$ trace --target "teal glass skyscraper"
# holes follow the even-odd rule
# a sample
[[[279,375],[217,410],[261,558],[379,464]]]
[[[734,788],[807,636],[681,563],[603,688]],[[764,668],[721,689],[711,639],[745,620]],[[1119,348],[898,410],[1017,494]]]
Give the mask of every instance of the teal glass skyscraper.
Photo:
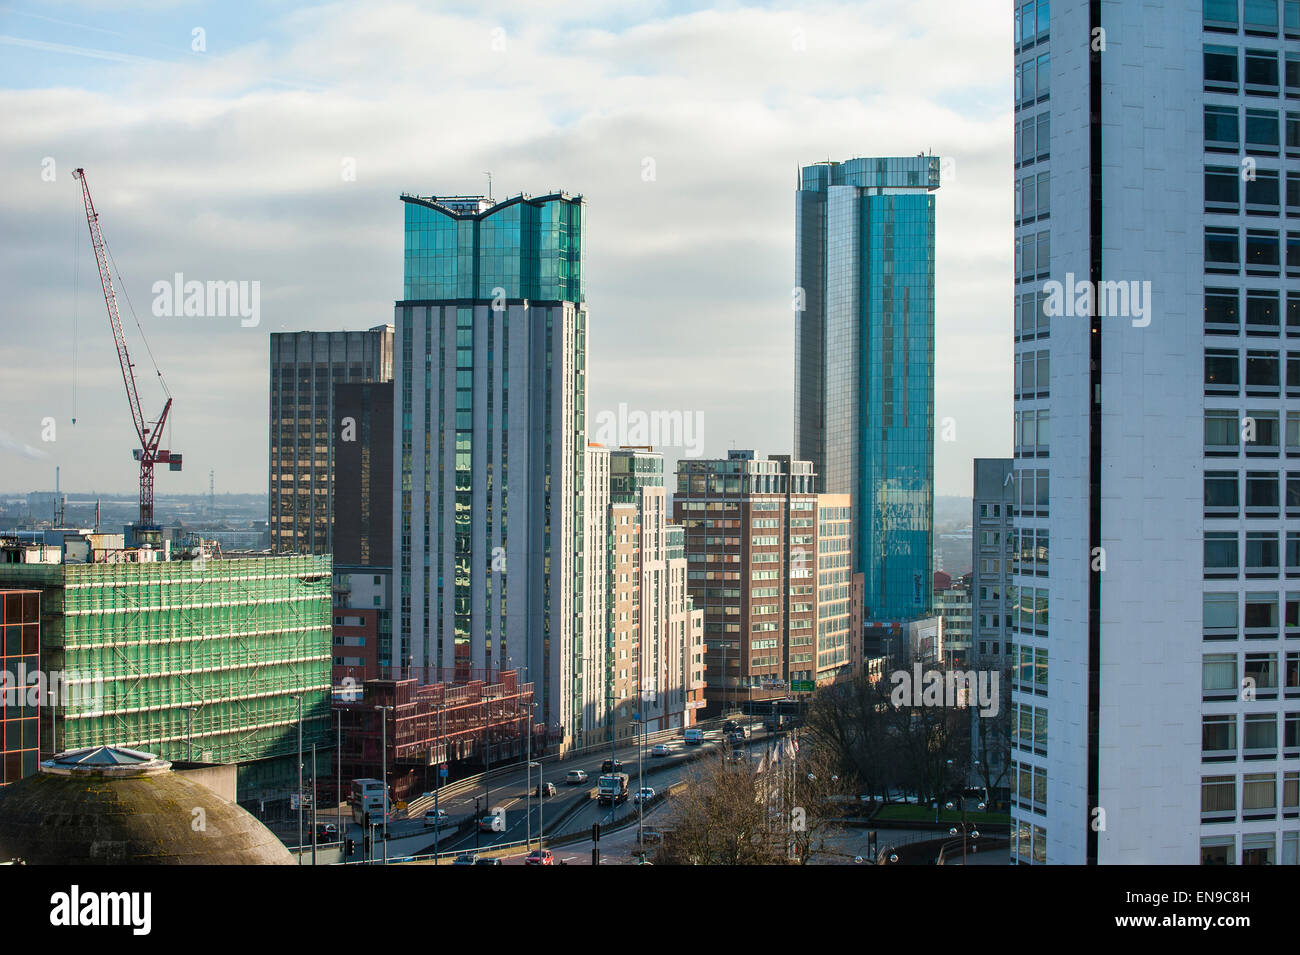
[[[940,158],[920,156],[901,158],[862,158],[803,167],[796,195],[796,312],[795,457],[813,461],[822,492],[853,495],[852,539],[854,571],[864,574],[864,612],[868,620],[901,620],[926,614],[931,610],[933,554],[934,261],[935,191],[939,186]]]
[[[582,737],[582,634],[586,313],[582,265],[583,198],[555,193],[495,201],[488,197],[404,196],[404,298],[396,304],[395,374],[394,565],[399,630],[393,642],[393,668],[424,683],[444,679],[494,679],[498,670],[515,669],[533,684],[550,739],[561,748]]]

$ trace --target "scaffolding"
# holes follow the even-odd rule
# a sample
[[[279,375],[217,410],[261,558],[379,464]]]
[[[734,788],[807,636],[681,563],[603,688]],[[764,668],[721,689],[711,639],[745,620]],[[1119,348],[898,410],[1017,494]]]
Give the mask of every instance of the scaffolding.
[[[107,744],[143,749],[170,760],[238,764],[297,754],[300,698],[304,746],[330,743],[331,563],[329,556],[268,556],[248,558],[52,564],[0,563],[0,586],[30,586],[42,590],[42,669],[102,682],[97,691],[57,701],[53,709],[57,749]]]

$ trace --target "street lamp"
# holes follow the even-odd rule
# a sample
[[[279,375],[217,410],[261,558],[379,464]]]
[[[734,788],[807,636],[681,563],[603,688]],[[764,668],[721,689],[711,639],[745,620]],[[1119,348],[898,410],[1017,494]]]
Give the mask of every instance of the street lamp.
[[[967,833],[968,829],[966,800],[962,797],[961,801],[962,817],[963,865],[966,865],[967,841]],[[978,830],[970,830],[970,839],[979,839],[979,834]],[[984,811],[987,804],[981,801],[977,806],[977,811]],[[952,811],[955,807],[953,801],[948,801],[945,808]],[[951,835],[956,835],[958,829],[954,827],[949,830]]]
[[[387,745],[386,726],[387,712],[393,710],[393,705],[375,707],[381,714],[381,747],[382,805],[383,819],[382,828],[383,850],[383,863],[387,865],[387,842],[388,838],[387,825],[389,813],[389,785],[387,777],[387,770],[386,759]]]
[[[638,841],[641,860],[644,862],[645,858],[643,821],[644,817],[644,809],[643,756],[642,749],[644,721],[638,713],[633,722],[637,729],[637,753],[638,759],[637,792],[636,798],[638,809]]]
[[[298,816],[297,864],[302,865],[303,825],[303,762],[302,747],[303,737],[302,714],[302,694],[294,694],[290,697],[297,701],[298,711],[297,721],[298,725],[298,747],[297,751],[298,765],[298,786],[297,790]]]
[[[538,794],[539,808],[538,847],[539,854],[544,847],[544,817],[545,795],[544,767],[540,761],[535,763],[530,761],[529,768],[537,767],[539,771],[539,790]],[[531,848],[531,835],[529,835],[529,845]]]

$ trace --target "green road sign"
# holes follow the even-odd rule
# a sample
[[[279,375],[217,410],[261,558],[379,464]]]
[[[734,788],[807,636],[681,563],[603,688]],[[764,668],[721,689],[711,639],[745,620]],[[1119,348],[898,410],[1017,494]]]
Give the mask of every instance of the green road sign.
[[[792,692],[813,692],[815,688],[815,682],[808,680],[795,680],[790,682],[790,688]]]

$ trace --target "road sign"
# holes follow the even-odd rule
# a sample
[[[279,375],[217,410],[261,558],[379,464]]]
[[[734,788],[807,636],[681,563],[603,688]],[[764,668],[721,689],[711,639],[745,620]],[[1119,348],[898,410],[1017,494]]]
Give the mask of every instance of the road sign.
[[[439,773],[442,778],[446,778],[449,774],[448,768],[445,766],[441,766],[439,772]]]
[[[810,680],[796,680],[790,682],[790,689],[794,692],[814,692],[815,688],[815,682]]]

